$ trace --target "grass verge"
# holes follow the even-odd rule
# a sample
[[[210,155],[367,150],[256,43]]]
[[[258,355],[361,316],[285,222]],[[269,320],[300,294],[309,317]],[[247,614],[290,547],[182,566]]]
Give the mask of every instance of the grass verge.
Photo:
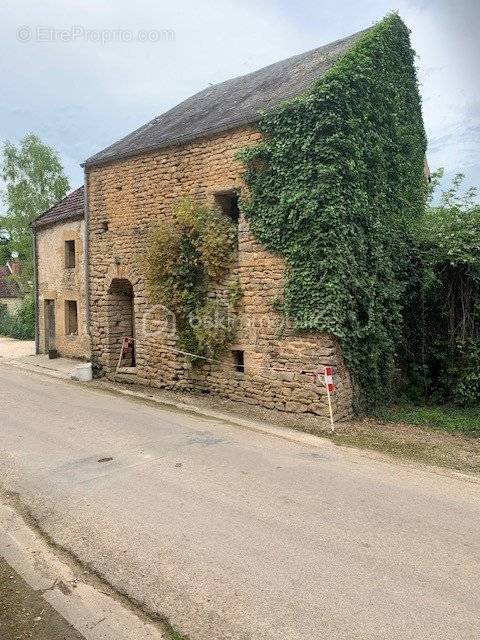
[[[375,413],[374,417],[386,422],[401,423],[427,427],[444,430],[450,433],[459,433],[480,437],[480,407],[468,408],[461,408],[449,406],[418,406],[405,404],[388,407],[383,408]]]

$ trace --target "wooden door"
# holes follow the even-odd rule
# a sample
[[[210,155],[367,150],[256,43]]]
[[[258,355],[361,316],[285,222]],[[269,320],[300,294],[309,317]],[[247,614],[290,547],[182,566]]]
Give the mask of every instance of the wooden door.
[[[45,300],[45,351],[48,353],[51,349],[55,349],[55,338],[56,334],[55,319],[55,300]]]

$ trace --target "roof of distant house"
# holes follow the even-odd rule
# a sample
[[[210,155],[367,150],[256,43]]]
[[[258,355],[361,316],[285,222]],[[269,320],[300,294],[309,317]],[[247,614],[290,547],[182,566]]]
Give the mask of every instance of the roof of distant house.
[[[20,289],[17,283],[12,277],[12,272],[8,265],[2,266],[0,268],[0,299],[4,299],[19,298],[21,297]]]
[[[62,222],[66,222],[83,218],[85,214],[84,193],[84,187],[82,186],[69,194],[49,209],[36,218],[31,225],[34,230],[46,226]]]
[[[162,148],[183,143],[241,126],[257,122],[263,112],[272,108],[307,91],[315,81],[321,78],[367,29],[361,32],[318,48],[275,63],[249,74],[234,78],[207,88],[194,95],[103,150],[87,159],[85,165],[98,165]]]

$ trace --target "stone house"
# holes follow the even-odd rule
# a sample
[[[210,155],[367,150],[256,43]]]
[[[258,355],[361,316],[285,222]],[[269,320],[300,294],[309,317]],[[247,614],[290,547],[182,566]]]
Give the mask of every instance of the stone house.
[[[16,313],[22,304],[23,300],[19,286],[14,277],[21,274],[21,264],[17,257],[12,256],[5,265],[0,265],[0,304],[12,315]]]
[[[135,338],[134,356],[128,364],[129,378],[145,384],[172,389],[211,392],[234,400],[290,412],[309,412],[327,416],[328,412],[325,388],[314,376],[325,364],[334,366],[336,389],[333,408],[338,419],[350,414],[352,397],[350,380],[336,339],[326,334],[296,334],[292,330],[280,331],[282,321],[273,304],[283,290],[285,266],[281,258],[268,252],[256,241],[237,205],[242,189],[242,165],[235,159],[238,151],[262,139],[256,125],[261,112],[303,93],[335,63],[361,34],[356,35],[274,64],[255,72],[207,88],[85,161],[86,216],[88,253],[88,313],[94,366],[103,374],[112,375],[117,365],[123,336]],[[191,367],[186,356],[178,351],[174,335],[151,329],[152,316],[158,313],[147,294],[141,260],[153,228],[160,216],[171,216],[173,203],[186,196],[208,203],[238,223],[238,259],[234,270],[243,292],[240,314],[240,329],[235,342],[219,361],[205,363],[200,369]]]
[[[83,359],[90,359],[90,341],[86,321],[85,288],[85,223],[84,190],[83,186],[71,193],[58,203],[35,219],[32,225],[34,239],[36,307],[37,312],[36,345],[37,353],[56,352],[59,356]]]
[[[287,274],[284,259],[267,251],[254,236],[239,206],[239,198],[247,189],[241,178],[245,167],[237,160],[238,152],[263,140],[258,125],[261,113],[304,93],[347,52],[363,32],[208,88],[191,97],[85,161],[85,184],[34,221],[37,304],[37,350],[42,353],[53,349],[62,355],[91,359],[97,374],[163,388],[211,393],[234,400],[288,412],[328,415],[327,391],[318,376],[325,366],[333,366],[335,387],[333,409],[336,420],[351,415],[353,395],[351,381],[337,339],[328,333],[298,333],[284,323],[275,303],[282,297]],[[242,295],[238,311],[239,329],[234,342],[223,355],[196,368],[178,343],[173,313],[148,298],[143,259],[157,221],[172,219],[174,204],[187,197],[206,204],[231,219],[237,227],[238,254],[229,276],[239,282]],[[210,297],[226,296],[227,280],[208,293]],[[430,174],[425,163],[425,177]]]

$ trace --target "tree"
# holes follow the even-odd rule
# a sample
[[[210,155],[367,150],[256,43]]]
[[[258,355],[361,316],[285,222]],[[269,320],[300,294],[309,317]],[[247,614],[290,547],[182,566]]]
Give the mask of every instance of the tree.
[[[416,334],[422,338],[416,355],[422,356],[421,369],[424,379],[424,395],[459,404],[477,404],[480,400],[480,369],[478,365],[480,353],[480,206],[476,188],[463,189],[464,175],[459,173],[453,180],[450,187],[442,193],[434,204],[433,195],[443,174],[441,170],[434,175],[427,209],[417,228],[418,256],[418,295],[414,302],[411,317],[415,326],[410,335]]]
[[[9,259],[11,255],[11,245],[10,240],[7,234],[0,228],[0,266],[5,265]]]
[[[3,195],[7,213],[0,219],[0,227],[4,229],[9,239],[9,250],[17,251],[24,264],[24,274],[30,274],[32,270],[32,247],[30,225],[35,218],[65,196],[69,189],[69,182],[63,171],[63,167],[56,151],[42,142],[38,136],[32,133],[21,140],[18,146],[6,140],[3,147],[3,156],[2,177],[6,185]]]

